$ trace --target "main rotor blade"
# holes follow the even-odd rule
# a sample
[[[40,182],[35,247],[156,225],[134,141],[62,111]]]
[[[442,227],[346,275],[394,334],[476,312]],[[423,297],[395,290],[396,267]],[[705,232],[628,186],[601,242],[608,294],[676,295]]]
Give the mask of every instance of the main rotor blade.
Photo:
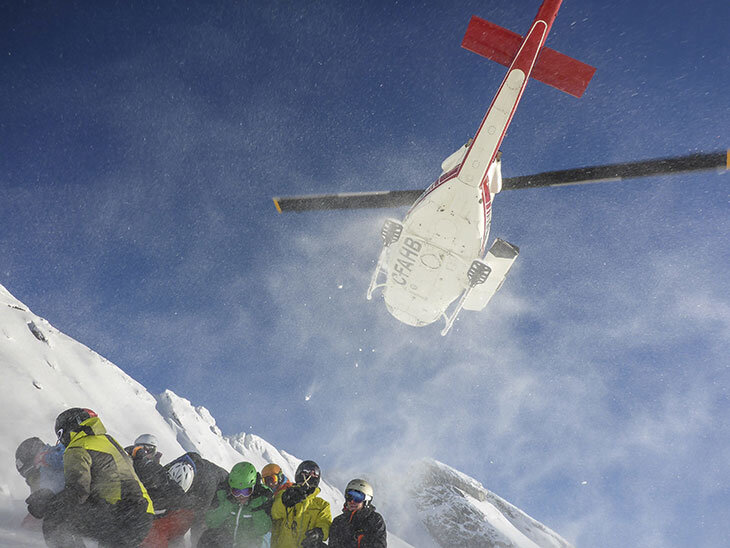
[[[589,167],[566,170],[546,172],[530,175],[507,178],[503,180],[503,190],[509,190],[614,181],[660,175],[670,175],[689,172],[716,169],[728,169],[730,165],[730,150],[721,152],[694,154],[685,156]]]
[[[316,210],[347,209],[378,208],[386,208],[412,205],[424,190],[400,190],[398,191],[390,191],[317,195],[282,197],[273,197],[274,203],[278,212],[298,212]]]
[[[532,175],[504,178],[502,190],[511,190],[612,181],[652,176],[676,174],[697,171],[730,169],[730,151],[696,154],[686,156],[580,168],[567,170],[545,172]],[[334,209],[386,208],[412,205],[424,191],[422,190],[388,191],[283,197],[272,198],[278,213]]]

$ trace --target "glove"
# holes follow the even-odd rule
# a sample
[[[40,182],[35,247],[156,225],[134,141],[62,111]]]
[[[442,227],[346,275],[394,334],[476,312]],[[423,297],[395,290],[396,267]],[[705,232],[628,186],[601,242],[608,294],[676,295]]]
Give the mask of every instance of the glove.
[[[310,530],[306,531],[305,536],[301,544],[302,548],[318,548],[326,546],[323,541],[324,536],[323,532],[321,528],[315,528]]]
[[[50,502],[55,495],[50,489],[41,489],[31,494],[25,501],[28,506],[28,512],[34,517],[41,519],[45,516]]]
[[[304,486],[293,485],[285,490],[282,495],[282,502],[286,508],[290,508],[303,501],[307,497]]]

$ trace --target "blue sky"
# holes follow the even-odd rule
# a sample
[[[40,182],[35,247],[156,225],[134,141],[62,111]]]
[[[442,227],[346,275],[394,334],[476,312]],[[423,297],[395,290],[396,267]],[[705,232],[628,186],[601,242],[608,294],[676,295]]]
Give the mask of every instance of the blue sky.
[[[93,348],[155,392],[168,388],[210,410],[226,433],[253,431],[285,450],[331,468],[370,471],[403,457],[432,456],[462,470],[580,546],[717,546],[729,543],[730,420],[728,355],[730,347],[728,176],[710,173],[609,184],[512,192],[496,197],[491,233],[518,244],[522,252],[510,276],[486,312],[463,314],[448,338],[439,337],[440,326],[412,329],[389,316],[381,300],[363,298],[380,249],[379,229],[385,216],[401,217],[406,211],[371,211],[276,215],[273,195],[424,188],[438,175],[440,162],[473,135],[506,70],[459,47],[472,13],[523,34],[540,2],[411,2],[221,3],[123,2],[115,3],[6,2],[0,35],[0,283],[58,328]],[[576,99],[535,81],[529,84],[502,147],[504,176],[725,149],[730,141],[728,3],[715,0],[648,2],[567,1],[556,19],[547,45],[598,68],[584,98]]]

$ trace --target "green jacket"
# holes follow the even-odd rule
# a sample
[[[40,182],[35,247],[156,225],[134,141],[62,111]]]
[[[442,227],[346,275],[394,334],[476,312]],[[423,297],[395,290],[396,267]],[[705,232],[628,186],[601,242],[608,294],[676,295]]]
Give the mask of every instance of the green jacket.
[[[65,486],[61,494],[63,503],[73,505],[88,502],[95,503],[106,502],[113,505],[120,502],[145,508],[147,513],[154,514],[152,502],[145,488],[136,475],[131,458],[107,432],[99,417],[92,417],[81,423],[81,430],[73,433],[63,455]]]
[[[272,521],[265,509],[269,497],[265,494],[255,496],[245,505],[241,505],[230,496],[227,490],[216,491],[217,507],[212,508],[206,513],[205,520],[209,529],[225,529],[225,537],[231,539],[231,546],[237,548],[260,548],[264,537],[271,529]]]
[[[309,495],[301,502],[290,508],[285,507],[282,501],[282,495],[286,490],[279,491],[275,497],[271,511],[271,517],[273,522],[271,548],[300,548],[307,531],[316,528],[321,528],[326,541],[332,520],[329,502],[317,496],[321,492],[318,487],[313,493]]]

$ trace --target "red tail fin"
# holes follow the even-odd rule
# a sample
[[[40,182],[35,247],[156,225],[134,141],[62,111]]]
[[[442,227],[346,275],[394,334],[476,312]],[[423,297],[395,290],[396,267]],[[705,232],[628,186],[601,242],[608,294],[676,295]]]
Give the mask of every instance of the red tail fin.
[[[595,68],[544,46],[530,76],[535,79],[577,97],[581,97],[595,72]],[[509,67],[523,42],[523,38],[518,34],[476,16],[472,16],[462,43],[462,47],[505,66]]]

